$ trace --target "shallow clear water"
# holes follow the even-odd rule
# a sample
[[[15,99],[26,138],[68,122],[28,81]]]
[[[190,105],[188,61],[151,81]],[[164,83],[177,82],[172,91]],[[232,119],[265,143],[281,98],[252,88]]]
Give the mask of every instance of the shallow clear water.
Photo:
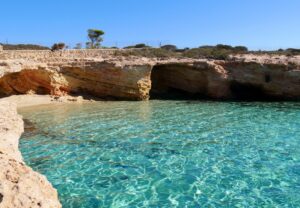
[[[46,175],[58,190],[60,199],[64,207],[231,207],[300,207],[300,103],[232,103],[169,101],[152,101],[148,102],[107,102],[84,105],[72,105],[44,106],[24,109],[19,112],[26,118],[35,123],[36,128],[26,133],[21,140],[21,149],[26,162],[36,170]]]

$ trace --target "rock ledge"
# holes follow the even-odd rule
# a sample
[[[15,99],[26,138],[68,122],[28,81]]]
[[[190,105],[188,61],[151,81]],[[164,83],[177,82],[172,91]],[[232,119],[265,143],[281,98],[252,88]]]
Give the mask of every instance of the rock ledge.
[[[47,180],[46,177],[34,171],[24,163],[20,152],[18,148],[19,139],[24,130],[22,118],[17,112],[15,105],[8,102],[1,101],[0,104],[0,178],[0,208],[32,208],[36,207],[45,208],[57,208],[61,207],[58,197],[57,192]]]

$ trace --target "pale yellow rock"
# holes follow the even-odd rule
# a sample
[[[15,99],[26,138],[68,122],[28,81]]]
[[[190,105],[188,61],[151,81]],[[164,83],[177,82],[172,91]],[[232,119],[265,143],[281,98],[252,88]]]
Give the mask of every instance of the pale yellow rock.
[[[300,99],[300,56],[286,57],[288,56],[244,54],[232,56],[230,61],[221,61],[201,59],[175,58],[166,58],[162,59],[130,56],[123,57],[114,55],[116,50],[70,50],[53,52],[49,51],[4,51],[0,56],[0,97],[19,94],[46,94],[56,96],[64,96],[72,94],[87,95],[102,98],[129,100],[149,100],[150,92],[167,93],[172,89],[180,90],[188,94],[201,96],[216,99],[234,99],[251,93],[254,100],[260,97],[270,97],[278,99]]]
[[[21,154],[18,148],[19,139],[23,131],[23,122],[21,116],[17,114],[16,105],[6,102],[1,101],[0,104],[0,174],[0,208],[31,208],[35,207],[46,208],[57,208],[61,207],[58,197],[57,192],[47,180],[44,176],[34,171],[23,162]]]

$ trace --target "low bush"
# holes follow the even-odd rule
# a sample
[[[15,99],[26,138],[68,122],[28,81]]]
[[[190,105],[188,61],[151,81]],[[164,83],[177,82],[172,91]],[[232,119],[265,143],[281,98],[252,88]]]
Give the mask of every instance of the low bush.
[[[219,49],[215,47],[203,47],[199,48],[196,48],[188,50],[182,53],[184,57],[195,58],[208,58],[213,59],[224,60],[228,59],[230,54],[231,54],[231,51],[224,49]]]
[[[233,51],[236,53],[247,53],[248,52],[248,48],[244,46],[237,46],[233,48]]]
[[[3,47],[3,50],[49,50],[49,48],[45,46],[38,45],[32,44],[4,44],[0,43],[0,45],[4,46]]]
[[[52,48],[51,46],[51,51],[63,50],[66,46],[65,43],[56,43],[54,44],[53,44]]]
[[[172,45],[166,45],[162,46],[159,48],[164,49],[170,51],[174,51],[178,50],[177,47],[178,46]]]
[[[135,48],[139,49],[144,48],[151,48],[151,47],[143,43],[139,43],[141,44],[137,44],[133,46],[128,46],[123,48],[126,49],[131,49]]]
[[[300,55],[300,49],[290,48],[289,47],[286,51],[286,52],[291,54],[294,55]]]
[[[174,57],[178,57],[179,55],[179,54],[174,52],[159,48],[145,48],[141,49],[137,49],[119,50],[115,51],[115,55],[118,56],[136,56],[140,57],[157,58],[161,58]]]
[[[221,60],[228,60],[230,57],[230,55],[239,54],[245,54],[250,53],[260,55],[260,54],[279,55],[293,56],[294,55],[300,55],[300,49],[290,48],[285,50],[281,49],[274,51],[249,51],[247,47],[243,46],[234,46],[219,44],[215,46],[211,46],[207,45],[196,48],[188,49],[190,48],[181,49],[177,49],[177,47],[173,45],[166,45],[159,48],[150,48],[145,45],[139,44],[137,45],[141,46],[141,45],[145,48],[134,47],[136,46],[125,47],[132,50],[116,51],[116,55],[129,56],[134,56],[147,57],[154,58],[152,57],[163,58],[171,57],[182,58],[194,58],[196,59],[203,58]]]

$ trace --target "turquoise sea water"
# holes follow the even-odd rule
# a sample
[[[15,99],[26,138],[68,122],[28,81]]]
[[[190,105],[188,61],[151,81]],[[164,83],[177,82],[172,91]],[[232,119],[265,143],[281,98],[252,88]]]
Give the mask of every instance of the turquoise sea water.
[[[32,128],[21,138],[21,149],[26,162],[34,169],[46,175],[58,191],[63,207],[83,207],[87,208],[102,207],[216,207],[300,207],[300,103],[238,103],[171,101],[152,101],[148,102],[105,102],[83,105],[70,105],[44,106],[24,109],[19,112],[33,123],[36,129]]]

